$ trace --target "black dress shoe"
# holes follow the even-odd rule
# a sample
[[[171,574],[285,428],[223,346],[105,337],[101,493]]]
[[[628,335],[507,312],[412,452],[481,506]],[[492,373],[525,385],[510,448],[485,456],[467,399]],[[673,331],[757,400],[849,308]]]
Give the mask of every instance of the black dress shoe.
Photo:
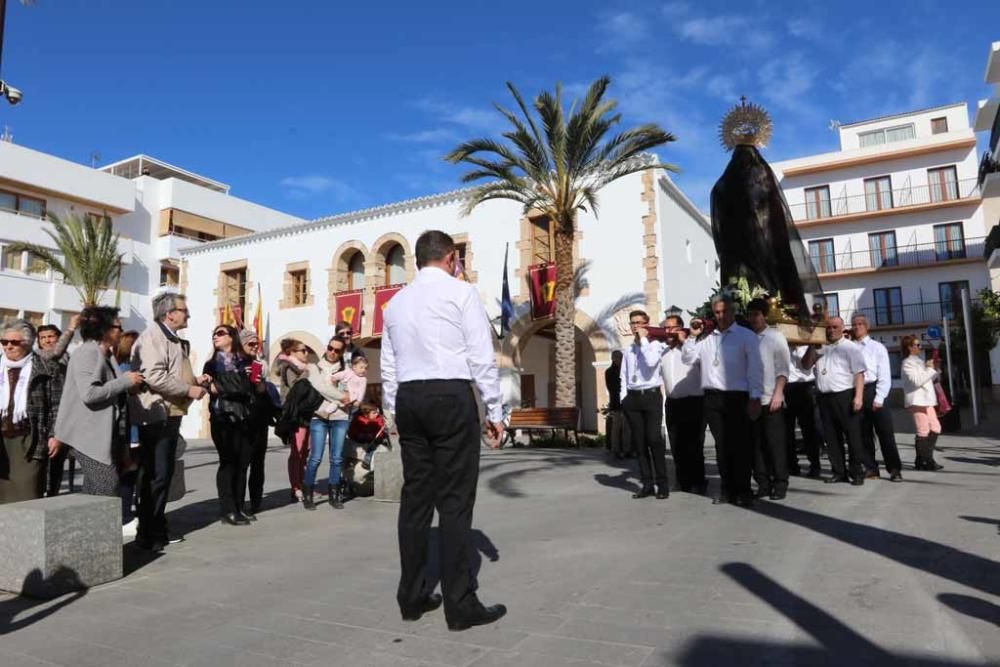
[[[782,500],[786,498],[786,492],[784,491],[772,490],[769,496],[770,500]]]
[[[665,488],[661,488],[656,492],[655,497],[657,499],[665,499],[669,498],[669,490]]]
[[[145,551],[156,553],[162,552],[166,545],[166,542],[162,540],[150,540],[138,537],[132,542],[136,547]]]
[[[806,474],[807,477],[812,478],[821,478],[821,470],[819,466],[810,466]]]
[[[823,479],[826,484],[842,483],[848,483],[849,479],[845,476],[832,475]]]
[[[446,620],[450,631],[461,631],[474,626],[483,625],[495,622],[504,616],[508,609],[502,604],[498,604],[488,607],[482,607],[476,612],[470,615]]]
[[[435,593],[431,593],[425,597],[423,602],[418,609],[414,610],[401,611],[403,621],[416,621],[420,619],[424,613],[430,612],[438,608],[442,602],[442,595]]]
[[[632,499],[640,499],[652,496],[654,495],[654,489],[651,487],[646,487],[644,486],[638,491],[632,494]]]
[[[223,515],[220,519],[221,523],[233,526],[250,525],[250,521],[240,513],[235,512],[231,512]]]
[[[245,508],[239,512],[243,517],[252,522],[257,520],[256,514],[253,510],[248,508]]]
[[[770,489],[763,487],[759,487],[755,494],[755,498],[764,498],[769,497],[772,493]]]
[[[854,486],[860,486],[864,484],[864,482],[865,478],[861,476],[856,476],[858,477],[855,477],[850,480],[850,484]]]
[[[890,482],[894,482],[898,483],[903,481],[900,471],[895,471],[890,474]]]

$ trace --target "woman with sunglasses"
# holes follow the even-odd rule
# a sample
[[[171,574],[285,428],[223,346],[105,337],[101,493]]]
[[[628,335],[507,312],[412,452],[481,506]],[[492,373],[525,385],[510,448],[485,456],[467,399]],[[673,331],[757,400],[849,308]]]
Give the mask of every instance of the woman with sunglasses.
[[[214,354],[204,365],[203,374],[208,377],[210,400],[210,428],[212,439],[219,456],[219,466],[216,479],[220,507],[221,523],[234,526],[247,525],[256,517],[244,505],[248,471],[252,449],[252,435],[254,394],[264,391],[263,377],[259,378],[256,386],[251,384],[250,376],[252,360],[245,352],[240,342],[238,330],[228,325],[218,325],[212,335]]]
[[[80,332],[83,343],[70,357],[55,429],[56,439],[72,448],[83,472],[83,493],[98,496],[120,497],[120,475],[128,461],[129,425],[126,394],[143,383],[143,376],[137,372],[119,372],[115,354],[123,332],[117,308],[102,306],[87,306],[80,314]],[[123,516],[123,525],[132,518]]]
[[[290,389],[295,383],[308,377],[308,365],[309,349],[305,344],[295,338],[287,338],[280,341],[281,352],[275,360],[274,372],[278,379],[278,388],[283,404]],[[309,452],[309,426],[303,425],[297,428],[293,436],[287,438],[289,447],[288,466],[288,476],[291,489],[291,502],[298,502],[304,500],[303,483],[306,463]]]
[[[355,346],[353,342],[354,335],[352,326],[349,322],[341,321],[337,323],[334,336],[345,344],[345,348],[342,356],[344,365],[349,366],[355,356],[364,356],[362,349]]]
[[[939,373],[931,359],[925,361],[922,357],[920,340],[916,336],[908,335],[901,340],[901,350],[906,356],[901,366],[904,394],[904,405],[911,414],[914,420],[916,434],[915,439],[916,456],[914,466],[918,470],[937,471],[944,467],[935,462],[933,455],[935,444],[941,430],[936,411],[937,399],[934,382]]]
[[[309,381],[325,400],[310,421],[310,452],[303,482],[303,507],[308,510],[315,510],[314,491],[316,476],[325,450],[328,444],[330,451],[330,471],[328,481],[329,503],[335,509],[343,509],[344,486],[341,474],[344,441],[349,423],[350,396],[330,380],[331,374],[345,369],[343,357],[347,345],[336,335],[329,340],[325,354],[315,363],[309,365]]]

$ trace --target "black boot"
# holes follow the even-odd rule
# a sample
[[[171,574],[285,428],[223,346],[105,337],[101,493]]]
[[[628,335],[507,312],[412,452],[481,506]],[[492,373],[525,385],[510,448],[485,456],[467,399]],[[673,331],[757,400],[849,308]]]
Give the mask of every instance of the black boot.
[[[335,488],[330,488],[328,501],[333,509],[343,509],[342,494],[343,484],[339,483]]]
[[[307,510],[315,510],[316,508],[314,500],[314,487],[303,485],[302,489],[303,493],[303,508]]]
[[[937,471],[943,469],[943,466],[937,463],[934,459],[934,450],[939,433],[930,432],[927,438],[928,442],[926,460],[927,466],[927,470],[932,471]]]

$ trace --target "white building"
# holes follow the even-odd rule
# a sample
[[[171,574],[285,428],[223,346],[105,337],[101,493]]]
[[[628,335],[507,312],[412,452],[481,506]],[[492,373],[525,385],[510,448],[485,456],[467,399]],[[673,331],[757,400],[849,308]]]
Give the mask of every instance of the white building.
[[[987,244],[987,263],[991,273],[993,290],[1000,291],[1000,42],[993,42],[990,48],[984,79],[986,83],[994,86],[994,93],[991,98],[979,102],[974,121],[974,129],[978,132],[989,133],[988,147],[980,163],[979,181],[984,197],[984,209],[985,221],[993,241]],[[1000,364],[993,369],[993,384],[1000,384]]]
[[[277,354],[282,337],[298,338],[317,352],[323,351],[336,321],[336,294],[362,290],[364,315],[360,340],[370,360],[370,390],[379,392],[379,336],[373,331],[374,289],[409,281],[415,273],[413,246],[421,232],[435,227],[452,235],[460,246],[469,280],[477,285],[489,316],[499,319],[505,248],[509,248],[508,276],[516,314],[510,337],[495,343],[507,403],[512,406],[549,406],[553,396],[552,320],[531,321],[526,267],[552,259],[552,244],[547,220],[524,217],[517,203],[494,201],[480,206],[468,217],[460,216],[467,189],[347,213],[248,236],[222,240],[182,250],[181,291],[186,292],[193,318],[187,337],[191,340],[196,372],[211,350],[210,332],[227,305],[240,305],[250,320],[260,293],[267,319],[267,343],[272,360]],[[645,307],[656,322],[672,304],[686,310],[701,305],[717,281],[715,250],[707,220],[665,175],[651,169],[616,181],[600,191],[600,217],[582,213],[574,251],[580,290],[576,305],[578,402],[583,430],[598,430],[598,408],[607,402],[603,371],[610,362],[610,351],[620,346],[619,324],[631,306]],[[206,406],[198,404],[184,424],[185,435],[193,437],[206,433]]]
[[[22,317],[37,325],[50,322],[61,327],[82,307],[78,293],[28,253],[14,252],[9,245],[14,242],[28,242],[56,249],[47,231],[53,228],[46,215],[88,215],[109,219],[120,236],[119,246],[123,256],[120,304],[125,327],[140,329],[149,321],[151,297],[163,287],[176,286],[179,278],[179,252],[182,248],[283,225],[300,224],[303,220],[228,195],[229,187],[146,156],[139,156],[97,170],[7,142],[0,142],[0,320]],[[107,304],[115,303],[115,286],[103,297]]]
[[[840,150],[774,164],[798,229],[817,269],[829,311],[848,317],[855,311],[865,312],[873,327],[873,335],[889,347],[895,374],[898,370],[900,337],[908,333],[924,333],[929,325],[960,312],[959,289],[968,288],[972,296],[991,283],[982,259],[987,228],[984,218],[983,194],[979,188],[975,133],[970,129],[966,104],[960,103],[842,125],[839,129]]]

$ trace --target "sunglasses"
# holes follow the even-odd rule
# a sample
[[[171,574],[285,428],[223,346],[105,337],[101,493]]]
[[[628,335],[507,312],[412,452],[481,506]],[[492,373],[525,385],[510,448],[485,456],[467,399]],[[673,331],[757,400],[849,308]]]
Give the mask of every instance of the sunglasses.
[[[121,331],[123,329],[122,325],[118,324],[114,324],[109,327],[113,330],[117,330]]]
[[[228,332],[224,330],[220,330],[213,332],[212,336],[215,337],[220,337],[229,336]]]
[[[307,352],[307,349],[303,347],[304,348],[298,348],[291,351],[294,353],[302,353]]]
[[[338,348],[331,345],[327,347],[327,351],[334,352],[338,353],[339,354],[343,352],[343,348]]]
[[[12,339],[2,339],[0,342],[0,346],[19,346],[23,345],[24,341],[20,340]]]
[[[349,330],[345,330],[335,334],[339,337],[348,337],[353,336],[353,332]]]

